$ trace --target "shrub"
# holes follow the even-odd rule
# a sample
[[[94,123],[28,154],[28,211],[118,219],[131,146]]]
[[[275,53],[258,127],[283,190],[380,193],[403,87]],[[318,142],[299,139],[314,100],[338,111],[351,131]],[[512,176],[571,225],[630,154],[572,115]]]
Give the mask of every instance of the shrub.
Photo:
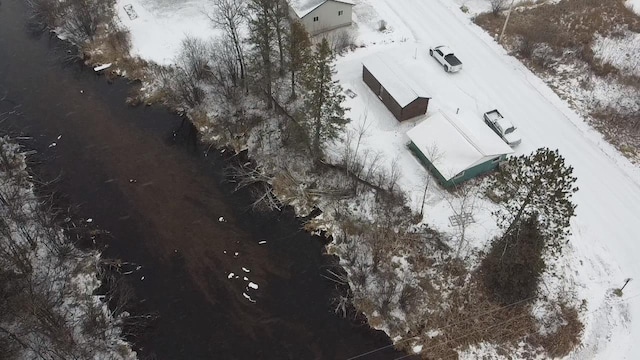
[[[344,52],[345,50],[354,48],[354,37],[350,32],[346,30],[342,30],[332,35],[330,40],[331,46],[332,51],[339,54]]]
[[[384,20],[380,20],[378,24],[378,31],[383,32],[387,30],[387,22]]]
[[[550,357],[557,358],[561,358],[567,355],[580,344],[581,334],[584,328],[584,326],[579,319],[578,309],[562,304],[560,306],[560,311],[558,315],[563,324],[554,333],[541,337],[540,343],[547,352]]]

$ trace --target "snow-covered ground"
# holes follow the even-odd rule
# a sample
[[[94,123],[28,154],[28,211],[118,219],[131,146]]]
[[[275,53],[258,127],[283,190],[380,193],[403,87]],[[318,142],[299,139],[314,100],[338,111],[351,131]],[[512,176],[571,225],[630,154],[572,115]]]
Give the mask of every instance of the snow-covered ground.
[[[605,63],[609,63],[622,72],[640,77],[640,33],[625,31],[621,36],[615,37],[603,37],[597,34],[592,49],[596,57]]]
[[[640,0],[627,0],[625,4],[630,9],[640,16]]]
[[[579,294],[587,303],[584,345],[571,356],[575,359],[635,359],[640,357],[634,339],[640,338],[640,304],[637,300],[640,294],[636,281],[640,280],[640,246],[636,229],[640,221],[640,171],[610,145],[544,83],[496,43],[491,36],[475,25],[459,8],[465,4],[474,10],[488,8],[488,0],[433,0],[359,0],[353,9],[358,31],[357,44],[365,46],[338,59],[338,79],[344,87],[352,90],[358,96],[346,99],[353,127],[365,120],[371,125],[366,139],[367,145],[381,152],[389,162],[398,157],[404,173],[399,185],[410,195],[413,207],[417,209],[427,172],[406,149],[406,131],[416,124],[415,120],[398,123],[361,80],[363,59],[379,52],[393,52],[424,64],[428,71],[415,76],[433,92],[429,115],[440,109],[452,112],[465,111],[480,117],[483,112],[497,108],[520,129],[524,141],[516,149],[516,154],[528,154],[540,147],[558,148],[574,171],[580,189],[574,197],[577,208],[571,227],[571,277],[575,276],[580,284]],[[119,13],[124,25],[131,29],[133,40],[133,53],[162,64],[169,64],[177,53],[182,38],[189,33],[205,39],[215,34],[203,12],[207,2],[203,0],[184,2],[161,0],[127,0],[118,2]],[[448,222],[452,211],[442,192],[435,189],[430,195],[424,221],[441,231],[452,233],[456,230]],[[491,204],[482,201],[474,217],[475,222],[468,231],[471,239],[482,243],[497,231],[495,222],[490,215]],[[450,45],[465,65],[458,74],[447,74],[427,53],[429,45]],[[611,297],[611,290],[622,286],[625,278],[633,278],[621,297]],[[124,5],[132,5],[139,17],[131,20],[124,10]],[[379,32],[381,19],[386,22],[386,30]]]
[[[640,327],[634,319],[640,315],[640,305],[633,300],[640,292],[631,282],[622,298],[613,300],[607,296],[611,289],[621,286],[625,278],[640,276],[640,264],[635,260],[640,251],[635,228],[640,221],[640,171],[608,144],[542,82],[514,58],[507,56],[504,50],[462,13],[454,3],[445,1],[423,2],[408,0],[365,1],[379,14],[383,14],[389,26],[408,38],[404,44],[372,47],[358,51],[338,60],[338,76],[345,87],[353,89],[359,96],[349,101],[352,117],[357,120],[365,107],[369,118],[380,125],[373,127],[371,144],[386,144],[381,149],[392,157],[401,154],[406,175],[402,184],[405,189],[415,189],[421,182],[423,171],[402,146],[408,141],[403,133],[413,124],[399,124],[361,81],[361,59],[378,51],[404,51],[407,55],[432,64],[433,72],[421,76],[435,94],[428,112],[441,108],[454,111],[458,108],[475,113],[480,120],[481,113],[496,107],[520,128],[524,141],[516,150],[518,154],[527,154],[540,147],[558,148],[569,164],[574,167],[580,189],[575,196],[577,215],[572,224],[571,243],[580,265],[573,269],[584,286],[579,294],[587,300],[589,309],[585,334],[586,347],[575,354],[576,359],[595,357],[605,359],[638,358],[632,339],[640,337]],[[426,52],[428,45],[449,44],[464,63],[464,69],[458,74],[446,74]],[[445,204],[432,204],[431,213],[452,213]],[[494,230],[490,218],[479,217],[486,220],[476,227],[487,229],[487,235]],[[426,221],[440,229],[447,230],[447,225],[427,217]]]
[[[217,31],[213,27],[207,14],[211,14],[212,10],[211,2],[206,0],[177,1],[171,0],[116,0],[117,14],[120,22],[130,30],[132,43],[132,55],[156,62],[162,65],[171,65],[179,51],[182,40],[187,36],[203,39],[208,39],[216,35]]]

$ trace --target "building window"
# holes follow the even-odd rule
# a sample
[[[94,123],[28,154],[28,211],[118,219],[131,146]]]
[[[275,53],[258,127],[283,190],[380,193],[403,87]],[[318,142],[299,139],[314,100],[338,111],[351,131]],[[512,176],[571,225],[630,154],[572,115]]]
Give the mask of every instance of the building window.
[[[338,11],[338,16],[344,15],[343,14],[343,10],[339,10],[341,11]]]
[[[459,179],[463,177],[465,173],[465,171],[463,171],[461,172],[454,177],[453,179]]]
[[[315,16],[317,17],[313,17],[313,22],[315,22],[319,21],[319,17]]]
[[[492,163],[496,163],[500,162],[501,158],[499,157],[495,157],[497,158],[492,159]]]

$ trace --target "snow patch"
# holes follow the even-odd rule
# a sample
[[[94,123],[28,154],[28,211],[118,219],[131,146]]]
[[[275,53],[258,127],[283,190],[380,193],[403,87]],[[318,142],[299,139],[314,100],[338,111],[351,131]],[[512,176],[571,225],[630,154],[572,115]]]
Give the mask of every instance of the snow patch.
[[[592,47],[595,56],[604,63],[608,63],[618,69],[623,73],[630,75],[640,76],[640,33],[631,32],[627,30],[622,33],[622,35],[606,37],[600,35],[596,35]],[[640,4],[640,0],[636,1]]]
[[[242,294],[244,298],[245,297],[248,300],[253,303],[255,303],[257,302],[253,299],[247,294],[243,292]]]
[[[640,0],[627,0],[625,3],[626,6],[635,13],[639,16],[640,16]]]

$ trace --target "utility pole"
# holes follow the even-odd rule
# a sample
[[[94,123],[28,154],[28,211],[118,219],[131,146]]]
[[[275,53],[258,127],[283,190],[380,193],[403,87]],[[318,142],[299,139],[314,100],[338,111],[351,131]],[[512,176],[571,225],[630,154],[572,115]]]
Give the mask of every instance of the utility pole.
[[[501,32],[498,38],[498,43],[501,43],[501,41],[508,23],[513,7],[514,3],[515,0],[512,0],[510,4],[509,8],[504,24]]]

